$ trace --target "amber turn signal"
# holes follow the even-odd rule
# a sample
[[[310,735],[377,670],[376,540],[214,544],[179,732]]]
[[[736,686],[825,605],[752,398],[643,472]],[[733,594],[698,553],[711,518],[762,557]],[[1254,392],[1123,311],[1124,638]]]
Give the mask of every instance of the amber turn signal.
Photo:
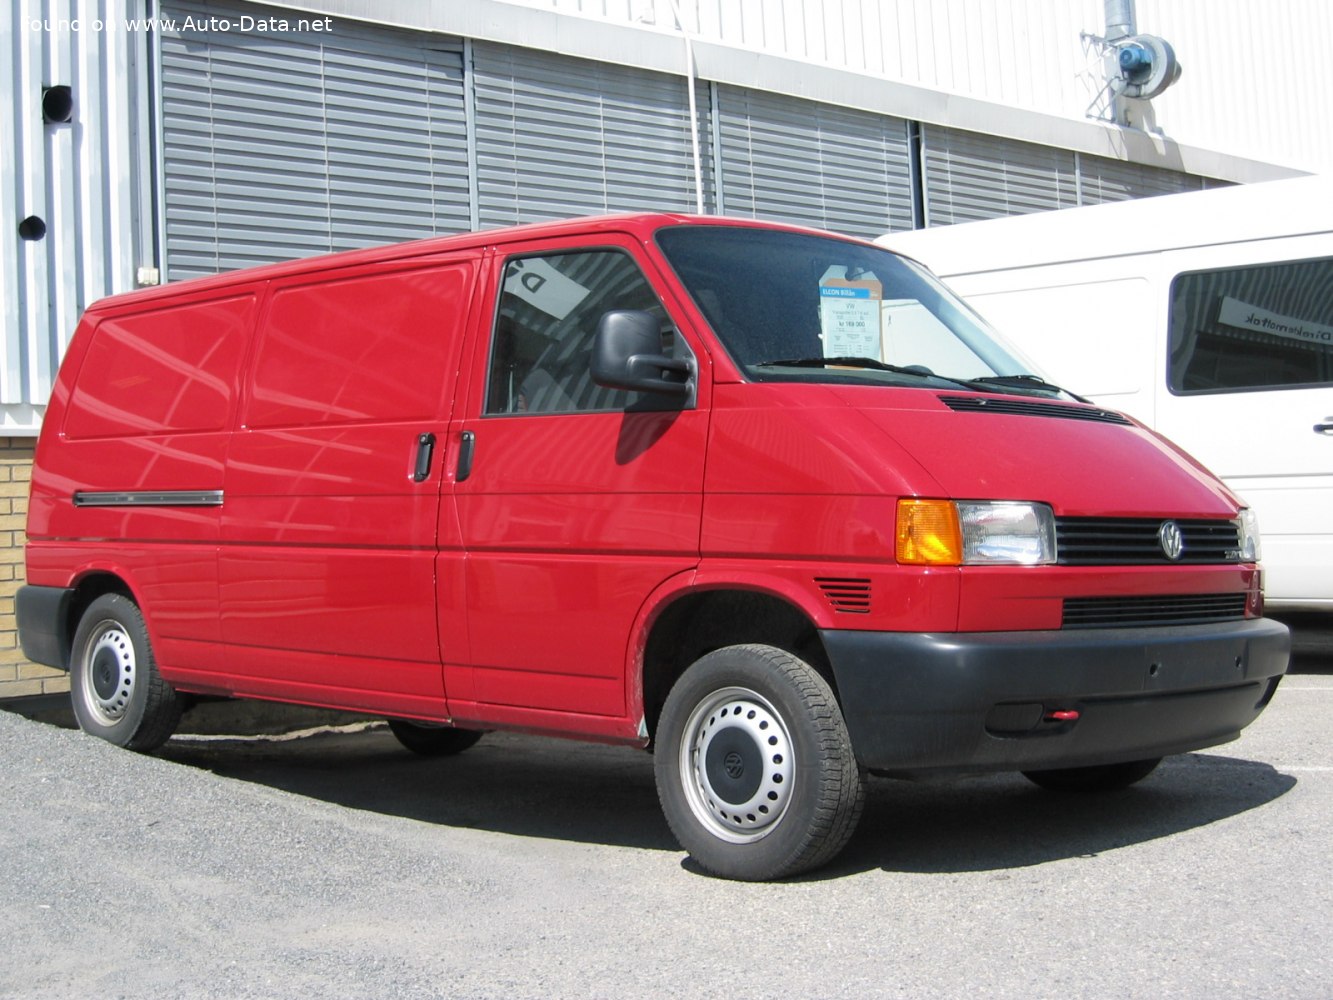
[[[897,505],[896,558],[899,563],[923,565],[960,565],[962,561],[962,537],[957,508],[952,501],[933,499],[900,499]]]

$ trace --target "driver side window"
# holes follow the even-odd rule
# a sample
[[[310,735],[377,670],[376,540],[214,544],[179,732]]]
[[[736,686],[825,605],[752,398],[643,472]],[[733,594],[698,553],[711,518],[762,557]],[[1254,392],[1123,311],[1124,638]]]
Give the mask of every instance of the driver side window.
[[[666,313],[635,262],[624,252],[608,249],[511,258],[505,263],[488,375],[486,414],[603,412],[624,410],[638,395],[594,384],[590,369],[592,344],[601,315],[611,310],[645,310],[659,317],[666,329]]]

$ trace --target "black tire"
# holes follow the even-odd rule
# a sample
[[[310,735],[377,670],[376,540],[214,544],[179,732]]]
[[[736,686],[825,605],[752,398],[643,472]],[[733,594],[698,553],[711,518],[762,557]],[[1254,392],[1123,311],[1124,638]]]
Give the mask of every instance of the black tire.
[[[183,707],[182,699],[159,674],[142,614],[133,600],[118,594],[109,594],[96,598],[85,611],[76,630],[71,655],[71,700],[75,716],[82,731],[135,751],[152,751],[167,741],[178,725]]]
[[[430,757],[455,755],[471,747],[482,737],[483,732],[456,728],[444,725],[435,725],[390,718],[387,723],[394,735],[405,748],[419,755]]]
[[[667,822],[682,846],[702,869],[725,878],[752,881],[779,879],[823,866],[839,853],[855,830],[864,802],[864,783],[840,708],[828,683],[808,664],[786,651],[763,645],[737,645],[710,652],[687,669],[668,694],[656,732],[655,769],[659,797]]]
[[[1060,769],[1024,771],[1024,776],[1043,789],[1060,792],[1095,793],[1114,791],[1126,788],[1145,778],[1155,770],[1163,758],[1153,758],[1105,765]]]

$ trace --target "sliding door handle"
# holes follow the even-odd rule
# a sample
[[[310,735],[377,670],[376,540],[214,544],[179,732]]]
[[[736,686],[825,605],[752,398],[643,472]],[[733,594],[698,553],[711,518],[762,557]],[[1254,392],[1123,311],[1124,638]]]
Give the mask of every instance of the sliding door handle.
[[[416,457],[413,475],[414,482],[423,482],[429,477],[434,448],[436,440],[435,435],[431,433],[423,433],[418,435]]]
[[[464,431],[461,435],[455,481],[463,482],[470,476],[473,465],[475,446],[475,433],[470,431]]]

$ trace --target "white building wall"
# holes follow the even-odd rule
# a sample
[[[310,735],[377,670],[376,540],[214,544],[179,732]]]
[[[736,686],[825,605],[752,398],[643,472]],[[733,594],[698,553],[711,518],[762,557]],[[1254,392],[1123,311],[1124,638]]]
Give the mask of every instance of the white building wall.
[[[1104,33],[1103,0],[508,0],[515,4],[676,31],[675,7],[687,31],[698,38],[1066,117],[1083,118],[1104,83],[1099,60],[1088,52],[1080,35]],[[1333,131],[1325,127],[1333,107],[1333,2],[1315,0],[1137,0],[1138,31],[1160,35],[1173,45],[1184,70],[1180,82],[1152,102],[1156,126],[1177,142],[1318,172],[1333,172]]]
[[[0,435],[35,433],[60,356],[84,306],[103,296],[134,287],[149,214],[141,211],[137,168],[143,122],[148,121],[145,89],[137,82],[146,54],[146,36],[127,29],[126,20],[141,15],[142,0],[10,0],[12,14],[0,18],[0,79],[13,97],[0,102],[0,331]],[[73,97],[73,115],[69,122],[44,122],[42,106],[44,88],[68,85]],[[39,238],[20,238],[23,220],[39,220],[45,232]],[[32,237],[36,225],[31,222],[22,230]]]
[[[1328,124],[1333,115],[1333,2],[1318,0],[1138,0],[1139,27],[1172,41],[1184,68],[1181,80],[1155,101],[1159,123],[1185,141],[1321,173],[1333,173],[1333,131]]]

